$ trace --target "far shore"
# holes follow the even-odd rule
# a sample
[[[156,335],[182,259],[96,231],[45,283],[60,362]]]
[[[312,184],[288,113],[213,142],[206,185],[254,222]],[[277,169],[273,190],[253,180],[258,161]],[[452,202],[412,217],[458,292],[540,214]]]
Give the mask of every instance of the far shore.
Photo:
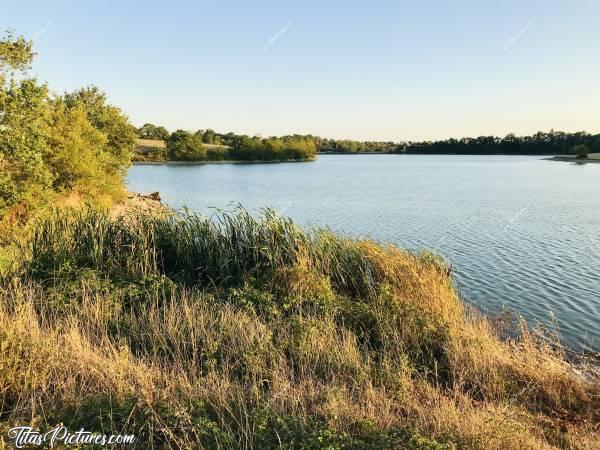
[[[233,160],[211,161],[174,161],[170,160],[166,161],[132,161],[132,165],[195,165],[218,164],[267,164],[290,163],[312,162],[316,160],[314,159],[309,159],[299,160],[295,159],[285,160],[275,160],[269,161],[255,160],[243,161]]]
[[[566,162],[570,162],[578,164],[595,163],[600,163],[600,154],[593,154],[593,156],[591,155],[586,158],[581,158],[566,156],[557,156],[546,158],[546,160]]]

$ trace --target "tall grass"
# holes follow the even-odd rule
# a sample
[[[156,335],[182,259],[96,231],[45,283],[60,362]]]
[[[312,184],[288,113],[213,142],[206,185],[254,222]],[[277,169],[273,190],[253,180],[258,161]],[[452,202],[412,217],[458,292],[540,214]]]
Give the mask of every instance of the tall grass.
[[[490,322],[465,308],[453,288],[450,273],[444,262],[428,253],[415,253],[365,240],[354,240],[326,231],[305,231],[268,210],[257,220],[242,210],[210,218],[189,214],[153,215],[138,214],[117,218],[92,210],[59,212],[36,225],[17,262],[0,282],[0,428],[29,422],[43,428],[61,422],[73,428],[135,433],[140,448],[585,448],[599,446],[600,382],[591,367],[567,361],[562,351],[538,339],[524,327],[518,338],[501,341]]]

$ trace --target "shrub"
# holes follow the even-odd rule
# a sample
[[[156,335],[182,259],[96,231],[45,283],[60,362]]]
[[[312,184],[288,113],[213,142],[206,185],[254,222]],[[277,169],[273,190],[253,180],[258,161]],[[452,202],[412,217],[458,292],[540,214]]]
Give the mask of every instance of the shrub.
[[[167,155],[169,159],[183,161],[202,161],[207,159],[207,151],[201,140],[197,135],[182,130],[178,130],[171,134],[167,140]]]

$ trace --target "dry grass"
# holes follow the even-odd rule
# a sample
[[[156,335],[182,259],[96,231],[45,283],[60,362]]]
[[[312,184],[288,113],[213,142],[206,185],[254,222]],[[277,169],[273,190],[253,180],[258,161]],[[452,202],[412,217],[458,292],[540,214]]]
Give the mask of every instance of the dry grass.
[[[0,427],[29,423],[45,428],[62,421],[70,427],[135,433],[141,448],[505,448],[599,448],[600,382],[590,369],[568,362],[562,351],[523,328],[520,338],[503,342],[486,319],[466,310],[455,292],[446,266],[430,254],[417,254],[367,241],[353,241],[327,232],[305,233],[290,222],[268,213],[258,222],[242,212],[212,220],[191,216],[111,218],[94,212],[57,215],[37,226],[17,266],[0,283]]]
[[[137,139],[136,143],[139,149],[140,148],[166,148],[166,144],[164,140],[141,139]]]

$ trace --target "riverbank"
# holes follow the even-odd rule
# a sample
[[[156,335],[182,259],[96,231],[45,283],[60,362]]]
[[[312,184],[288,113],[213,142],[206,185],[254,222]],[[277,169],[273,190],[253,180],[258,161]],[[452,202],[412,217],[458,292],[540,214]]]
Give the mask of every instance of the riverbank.
[[[271,160],[267,161],[257,160],[242,161],[238,160],[205,161],[136,161],[132,161],[132,165],[178,165],[191,166],[195,165],[218,164],[266,164],[289,163],[311,162],[315,160],[314,158],[312,159],[304,159],[300,160],[296,159],[280,160]]]
[[[589,154],[587,158],[578,158],[575,156],[569,156],[565,155],[561,156],[556,156],[549,158],[545,158],[548,160],[556,161],[569,162],[578,164],[595,163],[600,163],[600,153],[596,153],[592,154]]]
[[[454,289],[449,268],[435,256],[343,237],[329,231],[306,231],[269,211],[258,220],[241,211],[211,219],[191,215],[153,214],[131,210],[117,217],[94,211],[58,212],[37,225],[10,274],[0,281],[0,389],[3,397],[0,429],[33,421],[42,428],[61,422],[75,429],[122,431],[135,435],[138,448],[304,448],[363,449],[402,448],[593,448],[599,444],[600,380],[585,366],[568,362],[562,351],[523,328],[519,338],[502,341],[493,323],[467,310]],[[128,197],[132,205],[142,204],[144,209],[158,207],[160,195]]]

